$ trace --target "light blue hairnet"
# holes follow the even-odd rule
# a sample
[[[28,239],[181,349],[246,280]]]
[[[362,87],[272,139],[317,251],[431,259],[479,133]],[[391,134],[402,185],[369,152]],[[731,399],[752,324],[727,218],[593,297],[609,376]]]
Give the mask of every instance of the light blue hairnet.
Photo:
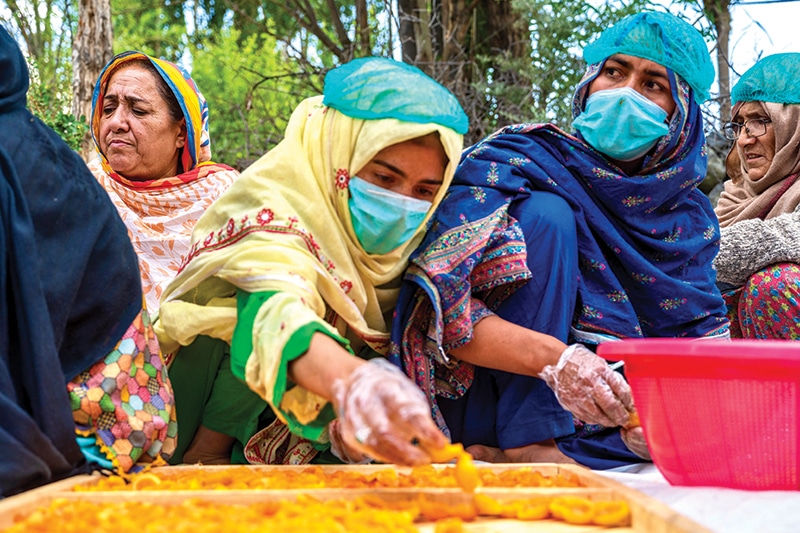
[[[653,61],[673,71],[689,84],[693,90],[696,102],[701,103],[709,98],[709,89],[715,78],[715,71],[705,42],[699,32],[690,24],[671,14],[662,12],[645,12],[626,17],[616,24],[602,33],[599,38],[584,48],[584,59],[590,64],[598,63],[615,54],[625,54]]]
[[[783,53],[769,56],[760,60],[743,74],[732,90],[731,97],[733,104],[744,101],[755,101],[770,102],[782,104],[800,104],[800,53]]]
[[[455,96],[445,88],[416,67],[387,58],[370,57],[353,60],[329,71],[324,79],[323,104],[353,118],[368,119],[394,118],[399,120],[418,123],[433,123],[450,128],[460,134],[465,134],[468,129],[468,118]]]

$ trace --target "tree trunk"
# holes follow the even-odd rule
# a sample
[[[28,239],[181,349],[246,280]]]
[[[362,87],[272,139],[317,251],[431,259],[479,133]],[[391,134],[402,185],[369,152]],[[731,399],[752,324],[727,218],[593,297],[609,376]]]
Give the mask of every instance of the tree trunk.
[[[110,0],[80,0],[78,28],[73,43],[72,57],[73,67],[73,96],[72,113],[77,118],[84,117],[88,123],[91,117],[91,104],[94,87],[102,69],[113,55],[112,37],[113,33]],[[81,155],[87,163],[95,152],[91,137],[91,132],[87,131],[81,146]]]
[[[512,0],[398,0],[399,26],[403,60],[416,65],[451,90],[461,103],[470,118],[471,128],[467,139],[468,143],[478,140],[490,132],[480,128],[491,104],[484,93],[476,92],[473,86],[478,71],[480,58],[502,54],[508,57],[524,58],[529,56],[530,45],[525,26],[514,11]],[[514,72],[502,72],[493,64],[495,81],[507,82],[515,77]]]
[[[398,34],[401,46],[402,56],[403,61],[409,63],[413,63],[417,55],[417,51],[415,33],[414,13],[415,0],[398,0],[398,15],[399,23]]]
[[[717,36],[717,58],[719,89],[720,119],[723,123],[731,119],[730,78],[729,41],[731,27],[730,0],[704,0],[704,8],[714,23]]]
[[[423,70],[432,75],[432,64],[434,60],[434,46],[432,32],[432,19],[433,13],[429,10],[426,0],[416,0],[413,12],[415,25],[415,32],[416,52],[415,63]]]
[[[358,34],[356,39],[359,44],[361,57],[371,55],[370,28],[368,14],[368,9],[366,0],[358,0],[355,2],[356,8],[356,25]]]

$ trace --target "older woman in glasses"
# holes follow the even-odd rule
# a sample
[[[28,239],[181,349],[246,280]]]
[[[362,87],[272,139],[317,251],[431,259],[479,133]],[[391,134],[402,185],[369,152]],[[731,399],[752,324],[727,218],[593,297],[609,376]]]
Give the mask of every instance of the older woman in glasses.
[[[769,56],[759,61],[742,76],[732,92],[732,121],[723,126],[726,137],[734,142],[726,161],[729,180],[716,208],[721,228],[721,247],[715,262],[717,278],[727,304],[732,337],[800,339],[800,178],[800,86],[795,82],[800,76],[800,53],[786,53]]]

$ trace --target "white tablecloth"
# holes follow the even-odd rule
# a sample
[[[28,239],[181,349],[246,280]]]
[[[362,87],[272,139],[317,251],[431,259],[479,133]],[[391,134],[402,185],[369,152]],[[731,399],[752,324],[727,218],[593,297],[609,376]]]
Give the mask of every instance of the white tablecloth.
[[[677,512],[718,533],[800,533],[800,491],[747,491],[719,488],[671,486],[653,464],[648,464],[610,471],[595,471],[599,474],[606,476],[662,502]]]

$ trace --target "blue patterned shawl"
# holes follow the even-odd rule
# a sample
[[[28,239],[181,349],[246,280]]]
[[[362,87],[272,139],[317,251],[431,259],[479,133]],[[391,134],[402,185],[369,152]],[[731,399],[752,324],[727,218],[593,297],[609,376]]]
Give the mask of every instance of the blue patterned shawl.
[[[507,214],[510,203],[526,201],[530,190],[546,190],[565,198],[575,213],[581,275],[573,328],[623,338],[652,337],[699,337],[724,334],[728,326],[723,302],[717,289],[712,263],[719,246],[719,227],[709,200],[697,187],[706,174],[707,158],[701,111],[687,84],[672,72],[668,71],[677,108],[670,122],[670,131],[643,162],[642,171],[630,177],[583,141],[579,134],[570,135],[550,124],[523,124],[506,127],[465,151],[448,194],[432,220],[428,235],[412,257],[395,312],[390,360],[399,365],[428,393],[436,420],[446,431],[434,396],[459,397],[471,383],[472,367],[447,358],[446,352],[471,340],[473,325],[523,281],[537,274],[527,271],[525,241],[515,220]],[[573,112],[577,116],[583,108],[589,82],[596,77],[602,64],[591,65],[576,91]]]

